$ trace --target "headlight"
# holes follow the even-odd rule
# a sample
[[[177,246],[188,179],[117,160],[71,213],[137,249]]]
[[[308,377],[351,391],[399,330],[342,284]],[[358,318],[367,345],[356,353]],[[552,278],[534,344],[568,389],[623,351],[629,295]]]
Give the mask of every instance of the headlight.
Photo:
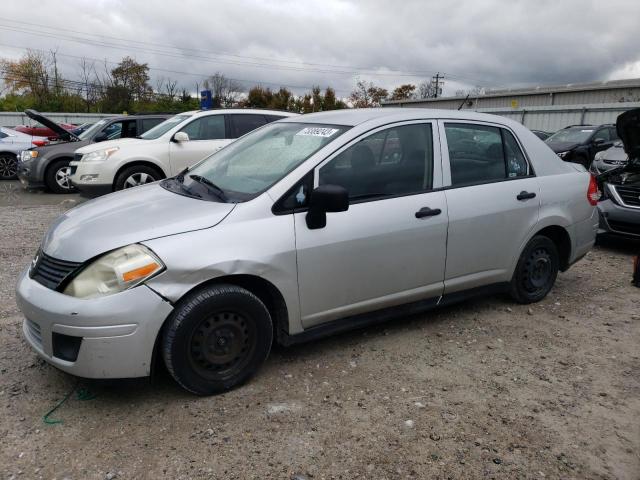
[[[100,257],[79,273],[64,290],[64,294],[85,299],[105,296],[120,292],[136,286],[155,275],[164,269],[164,264],[147,248],[138,244],[133,244],[116,250]]]
[[[603,159],[605,155],[605,151],[603,150],[604,151],[600,151],[595,154],[594,160],[601,160]]]
[[[94,151],[83,155],[81,159],[82,162],[101,162],[106,160],[113,154],[119,150],[119,147],[113,147]]]
[[[558,152],[557,155],[561,158],[563,158],[567,156],[570,152],[569,151],[566,151],[562,152]]]
[[[38,151],[34,150],[25,150],[21,152],[20,156],[20,160],[23,162],[27,161],[33,158],[37,158],[38,156]]]

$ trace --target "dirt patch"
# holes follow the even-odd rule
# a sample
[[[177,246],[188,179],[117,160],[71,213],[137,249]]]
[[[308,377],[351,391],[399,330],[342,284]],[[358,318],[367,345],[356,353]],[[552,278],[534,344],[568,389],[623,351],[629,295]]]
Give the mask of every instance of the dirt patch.
[[[112,479],[147,478],[196,479],[295,478],[389,479],[404,478],[489,478],[638,479],[640,472],[640,290],[631,286],[631,254],[640,251],[640,243],[609,242],[595,248],[584,260],[559,277],[556,287],[542,303],[522,307],[501,296],[489,297],[290,349],[277,348],[257,377],[245,386],[224,395],[201,399],[183,392],[164,374],[153,384],[146,380],[80,383],[95,399],[79,399],[75,392],[51,417],[65,422],[49,426],[41,417],[77,385],[78,380],[41,362],[21,338],[21,316],[14,302],[15,278],[34,255],[47,225],[69,205],[0,208],[4,226],[0,234],[0,403],[4,411],[0,421],[0,475],[4,478]]]

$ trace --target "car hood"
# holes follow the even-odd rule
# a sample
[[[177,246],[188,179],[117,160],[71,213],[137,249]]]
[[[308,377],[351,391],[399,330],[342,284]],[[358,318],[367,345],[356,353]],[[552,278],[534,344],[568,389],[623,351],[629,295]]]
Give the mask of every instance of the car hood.
[[[64,138],[68,138],[79,139],[79,137],[69,131],[65,129],[55,122],[36,111],[31,109],[26,109],[25,114],[30,118],[49,128],[61,137]]]
[[[39,147],[34,148],[34,150],[37,150],[39,157],[42,156],[61,153],[68,153],[69,157],[73,157],[75,150],[82,147],[90,144],[92,142],[89,140],[78,140],[80,141],[60,142],[54,143]]]
[[[616,122],[616,127],[619,138],[622,140],[625,152],[628,154],[629,159],[640,160],[640,109],[633,109],[619,115]]]
[[[119,147],[146,143],[148,144],[149,140],[140,139],[134,138],[123,138],[117,139],[104,141],[91,144],[83,147],[76,150],[76,153],[84,154],[96,151],[113,147]]]
[[[571,150],[577,146],[578,144],[574,142],[547,142],[549,141],[545,142],[553,151],[557,153]]]
[[[627,160],[627,155],[623,148],[614,146],[606,150],[602,155],[602,159],[614,161],[623,161]]]
[[[224,219],[233,209],[236,204],[220,203],[200,200],[172,193],[161,187],[159,182],[114,193],[85,203],[66,212],[55,221],[45,236],[42,245],[44,253],[58,259],[76,262],[83,262],[101,254],[123,246],[170,235],[212,227]]]

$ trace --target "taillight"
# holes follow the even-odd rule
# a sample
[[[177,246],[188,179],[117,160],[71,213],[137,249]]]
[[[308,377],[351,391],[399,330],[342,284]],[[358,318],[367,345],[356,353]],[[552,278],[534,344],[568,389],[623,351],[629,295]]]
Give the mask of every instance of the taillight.
[[[48,144],[48,141],[46,140],[33,140],[32,143],[35,146],[40,147],[44,146]]]
[[[589,202],[592,206],[596,206],[601,196],[601,192],[599,191],[598,186],[596,179],[594,175],[590,175],[590,180],[588,189],[587,194],[587,198]]]

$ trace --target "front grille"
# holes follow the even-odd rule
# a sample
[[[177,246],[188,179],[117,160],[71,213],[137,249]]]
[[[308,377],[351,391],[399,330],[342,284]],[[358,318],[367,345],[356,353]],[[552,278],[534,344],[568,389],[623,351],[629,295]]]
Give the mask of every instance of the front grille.
[[[630,207],[640,208],[640,186],[622,185],[612,185],[612,187],[615,191],[619,197],[623,205]]]
[[[635,223],[616,221],[608,219],[608,223],[611,229],[617,232],[626,234],[635,235],[640,235],[640,223]]]
[[[628,161],[624,160],[613,160],[603,159],[604,163],[612,165],[622,165],[626,163]]]
[[[31,278],[44,286],[53,290],[58,290],[65,280],[81,266],[81,263],[59,260],[40,252],[36,257],[35,263],[30,270],[30,274]]]
[[[36,323],[26,318],[27,330],[28,334],[33,341],[42,349],[42,341],[41,330],[40,326]]]

